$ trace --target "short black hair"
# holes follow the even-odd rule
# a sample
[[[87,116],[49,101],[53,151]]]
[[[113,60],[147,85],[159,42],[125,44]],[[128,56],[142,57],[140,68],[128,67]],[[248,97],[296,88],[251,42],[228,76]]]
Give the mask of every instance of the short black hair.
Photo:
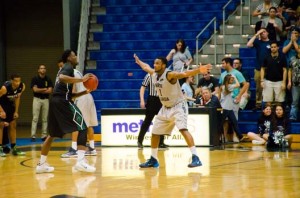
[[[167,65],[167,61],[168,62],[166,58],[164,57],[157,57],[157,59],[161,60],[163,64]]]
[[[68,58],[72,52],[72,50],[68,49],[64,51],[62,55],[61,60],[64,62],[62,63],[66,63]]]
[[[18,74],[11,74],[10,79],[12,80],[16,78],[20,78],[22,77]]]
[[[224,63],[230,63],[231,67],[233,65],[233,61],[230,57],[226,57],[221,60],[226,62]]]

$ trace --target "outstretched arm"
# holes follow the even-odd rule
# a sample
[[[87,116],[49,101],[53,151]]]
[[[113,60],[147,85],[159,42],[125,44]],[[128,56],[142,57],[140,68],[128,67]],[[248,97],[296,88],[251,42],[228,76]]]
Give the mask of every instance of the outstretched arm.
[[[176,71],[170,72],[168,74],[168,80],[171,81],[173,79],[179,79],[186,78],[190,76],[194,76],[198,74],[204,74],[208,72],[208,71],[212,69],[212,65],[211,64],[203,65],[200,64],[199,67],[192,70],[188,70],[184,72],[174,72]]]
[[[152,75],[155,71],[153,70],[155,69],[151,68],[149,64],[145,63],[139,59],[139,58],[135,53],[134,56],[136,64],[137,64],[146,72]]]

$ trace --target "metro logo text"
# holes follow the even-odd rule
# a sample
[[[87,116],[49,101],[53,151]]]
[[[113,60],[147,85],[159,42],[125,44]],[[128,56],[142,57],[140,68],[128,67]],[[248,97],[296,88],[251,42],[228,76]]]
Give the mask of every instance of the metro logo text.
[[[112,123],[113,134],[114,133],[135,133],[139,132],[141,126],[143,122],[143,120],[139,120],[139,122],[116,122]],[[149,128],[149,130],[152,124],[153,126],[153,123],[152,122]]]

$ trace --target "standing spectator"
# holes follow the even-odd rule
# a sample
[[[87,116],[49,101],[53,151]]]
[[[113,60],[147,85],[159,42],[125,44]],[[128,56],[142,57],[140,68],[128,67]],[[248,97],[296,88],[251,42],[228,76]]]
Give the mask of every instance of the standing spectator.
[[[181,72],[189,66],[193,60],[193,59],[189,50],[184,40],[182,39],[178,39],[174,47],[169,53],[166,58],[169,62],[171,60],[173,61],[172,66],[173,64],[173,70],[177,72]],[[181,79],[180,81],[180,85],[182,85],[184,83],[184,79]]]
[[[290,38],[285,41],[283,47],[282,51],[285,55],[286,53],[287,65],[290,65],[290,61],[292,57],[296,56],[300,50],[300,40],[299,38],[300,28],[296,27],[292,27],[294,28],[291,28],[291,34]]]
[[[270,46],[271,42],[268,37],[268,33],[266,29],[262,28],[248,41],[247,46],[248,47],[254,47],[256,50],[256,64],[254,72],[254,78],[256,86],[256,109],[260,109],[261,108],[262,96],[262,89],[260,79],[261,81],[261,76],[260,71],[263,64],[264,59],[270,52]]]
[[[194,88],[193,87],[194,77],[192,76],[188,76],[190,77],[185,78],[185,83],[182,84],[181,88],[185,96],[189,107],[192,107],[194,102],[196,99],[194,98],[195,92]]]
[[[13,155],[25,155],[25,152],[23,152],[17,148],[16,143],[16,139],[17,135],[16,130],[16,121],[19,117],[19,112],[20,100],[21,96],[25,89],[25,84],[21,82],[21,77],[17,74],[13,74],[10,81],[6,81],[2,86],[0,90],[0,104],[6,114],[6,118],[2,121],[9,123],[8,129],[10,140]],[[3,127],[0,127],[0,146],[2,149],[3,131]],[[6,155],[2,155],[3,157]]]
[[[282,20],[276,17],[277,11],[278,10],[274,7],[271,7],[269,10],[269,16],[263,19],[262,21],[261,28],[265,28],[267,29],[269,34],[268,36],[271,41],[275,41],[279,42],[280,40],[280,35],[282,31],[283,25]]]
[[[82,114],[84,120],[87,126],[87,135],[89,142],[89,146],[87,146],[87,150],[84,154],[88,156],[93,156],[97,155],[97,152],[95,148],[94,135],[94,131],[93,127],[98,126],[97,112],[93,97],[90,93],[77,97],[73,96],[74,103],[80,110]],[[75,157],[77,156],[77,138],[76,133],[72,133],[72,142],[68,152],[61,155],[62,158],[66,158]],[[86,91],[86,89],[81,81],[80,83],[75,83],[73,86],[73,92],[76,93],[81,93]],[[83,76],[79,70],[75,69],[74,70],[74,77],[77,78],[83,78]],[[63,64],[58,64],[59,67]],[[93,91],[95,90],[90,90]]]
[[[292,57],[290,61],[290,67],[288,73],[288,89],[292,88],[292,99],[293,97],[291,108],[290,115],[289,119],[293,122],[293,121],[297,121],[298,117],[299,106],[300,92],[300,50],[297,55],[297,56]]]
[[[55,84],[53,94],[49,104],[49,134],[47,138],[44,142],[41,150],[41,154],[40,159],[36,168],[36,173],[48,173],[54,171],[54,167],[51,167],[47,162],[47,156],[51,147],[52,142],[54,137],[58,137],[62,138],[65,134],[70,133],[76,134],[77,138],[78,149],[77,154],[77,162],[74,167],[76,170],[86,172],[95,172],[96,168],[92,166],[87,163],[85,158],[87,135],[87,127],[84,120],[80,110],[74,103],[71,98],[75,95],[72,91],[73,89],[73,83],[83,82],[87,81],[91,77],[88,75],[86,75],[82,78],[74,78],[74,67],[78,64],[76,54],[71,50],[65,50],[62,56],[62,61],[66,64],[59,70]],[[91,92],[86,90],[86,91],[80,93],[76,93],[77,97]]]
[[[266,104],[262,110],[262,112],[260,118],[259,118],[257,123],[258,127],[258,131],[256,133],[254,132],[248,132],[247,135],[252,142],[252,143],[257,145],[261,145],[265,144],[268,139],[268,136],[271,129],[271,125],[273,117],[272,110],[272,106],[268,104]]]
[[[41,112],[42,129],[41,132],[42,136],[41,137],[43,141],[46,139],[47,135],[48,124],[47,119],[48,121],[49,101],[49,96],[52,92],[53,88],[53,84],[51,80],[46,74],[46,66],[41,64],[38,68],[38,75],[32,78],[31,83],[31,87],[33,91],[34,96],[33,99],[33,108],[32,110],[33,116],[31,128],[31,141],[35,142],[36,138],[36,133],[40,112]]]
[[[208,73],[203,74],[203,78],[200,78],[198,82],[197,89],[195,91],[196,96],[197,94],[202,92],[201,89],[203,87],[207,87],[211,90],[212,94],[216,95],[218,98],[219,90],[219,86],[218,79],[212,76],[211,76],[210,72],[206,72]]]
[[[248,84],[249,82],[249,85],[245,92],[242,96],[241,101],[239,104],[240,108],[243,109],[245,108],[248,102],[250,97],[251,97],[251,93],[249,89],[250,89],[250,83],[251,79],[250,76],[247,71],[242,68],[242,60],[239,58],[235,58],[233,62],[233,68],[239,71],[240,72],[241,72],[245,79]]]
[[[270,54],[265,58],[263,66],[261,68],[261,85],[263,88],[263,101],[268,103],[277,102],[283,103],[285,100],[286,78],[287,74],[286,67],[286,60],[284,55],[279,53],[279,47],[277,42],[273,41],[271,44],[271,54]],[[274,94],[272,93],[275,93],[275,101],[274,98]]]
[[[232,125],[234,131],[235,131],[239,141],[243,141],[243,136],[240,130],[238,125],[237,118],[234,113],[233,108],[234,110],[234,103],[233,99],[231,95],[235,88],[239,88],[240,84],[236,78],[236,77],[231,74],[227,74],[224,78],[222,85],[220,87],[221,97],[220,101],[223,109],[222,119],[222,123],[224,123],[225,119],[228,119]],[[226,138],[228,129],[225,129],[224,131],[224,135]]]
[[[151,74],[146,74],[142,83],[142,85],[140,89],[140,107],[142,108],[146,108],[146,110],[145,117],[140,129],[138,137],[137,145],[139,149],[143,149],[143,142],[146,132],[148,131],[153,119],[157,114],[161,108],[162,106],[156,91],[155,86],[150,75]],[[163,149],[167,149],[168,145],[164,144],[164,135],[160,136],[159,148]],[[146,88],[149,88],[149,93],[146,104],[144,98]]]
[[[194,76],[200,73],[206,73],[210,68],[211,70],[211,65],[199,66],[201,67],[195,69],[182,72],[171,71],[166,68],[167,62],[166,58],[162,57],[156,58],[154,62],[154,69],[147,64],[140,60],[138,56],[134,54],[135,61],[142,69],[150,74],[152,78],[154,83],[161,102],[163,106],[155,119],[154,124],[152,131],[151,144],[151,158],[144,163],[138,165],[142,168],[159,167],[157,152],[158,151],[159,137],[161,135],[171,135],[173,129],[175,124],[184,138],[192,154],[192,162],[187,166],[190,168],[201,166],[203,166],[197,154],[197,151],[194,143],[194,139],[187,129],[187,124],[188,108],[179,84],[178,79],[185,78],[189,76]]]
[[[268,16],[269,16],[269,10],[272,6],[273,7],[277,8],[279,6],[274,2],[273,2],[270,0],[264,0],[264,2],[258,5],[254,11],[253,10],[252,16],[256,17],[256,16],[260,19],[256,24],[255,29],[255,33],[257,33],[261,28],[262,21],[261,20]]]

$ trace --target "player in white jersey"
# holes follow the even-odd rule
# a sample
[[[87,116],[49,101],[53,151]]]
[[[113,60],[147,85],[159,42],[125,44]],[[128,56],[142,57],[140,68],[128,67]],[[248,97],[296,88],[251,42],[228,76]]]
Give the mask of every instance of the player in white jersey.
[[[87,126],[87,134],[89,142],[88,150],[86,151],[85,155],[90,155],[94,156],[98,154],[97,153],[95,149],[94,138],[94,132],[93,127],[98,125],[97,114],[95,105],[94,100],[91,94],[89,93],[87,94],[86,94],[76,98],[74,102],[80,110]],[[77,156],[77,140],[72,134],[72,144],[68,152],[61,155],[62,158],[66,158],[75,157]],[[73,92],[82,92],[86,90],[86,89],[81,81],[80,83],[75,83],[73,87]],[[82,78],[83,76],[81,72],[76,69],[74,69],[74,77],[77,78]]]
[[[203,165],[200,160],[199,160],[193,138],[187,129],[187,125],[188,107],[178,81],[180,79],[196,75],[200,73],[206,73],[210,70],[212,66],[208,64],[195,69],[182,72],[171,71],[166,68],[167,64],[167,59],[164,57],[159,57],[155,59],[154,64],[154,69],[147,64],[140,60],[138,56],[134,54],[135,61],[142,69],[150,74],[152,78],[156,88],[156,90],[162,104],[163,105],[155,119],[152,130],[151,145],[151,158],[144,163],[138,165],[142,168],[155,167],[159,166],[157,154],[158,150],[160,135],[170,135],[175,125],[176,125],[182,135],[183,135],[192,154],[192,162],[187,166],[191,168]]]

